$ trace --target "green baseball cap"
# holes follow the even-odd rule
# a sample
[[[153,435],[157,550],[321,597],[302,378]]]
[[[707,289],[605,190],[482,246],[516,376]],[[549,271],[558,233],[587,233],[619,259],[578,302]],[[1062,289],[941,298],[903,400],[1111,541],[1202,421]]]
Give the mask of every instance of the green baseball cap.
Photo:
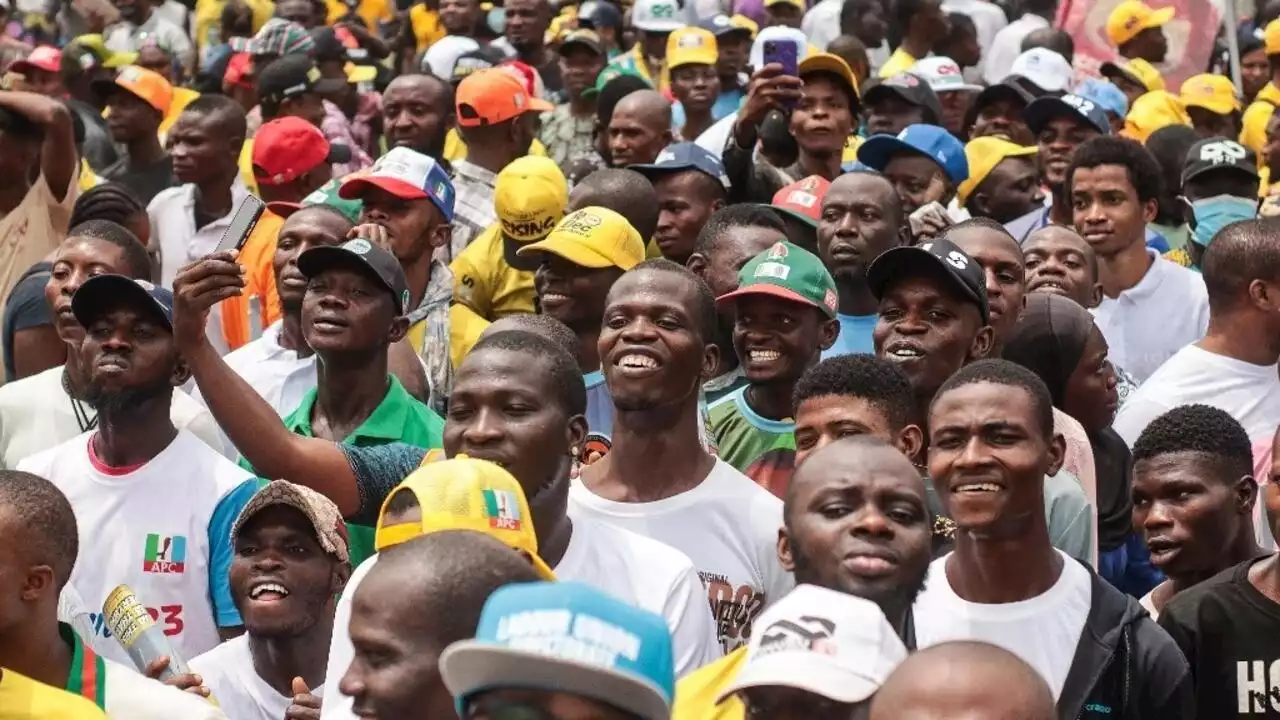
[[[303,208],[315,205],[328,205],[338,211],[353,223],[358,223],[362,210],[363,204],[361,200],[351,200],[340,198],[338,190],[342,183],[342,178],[334,178],[306,196],[300,203],[282,202],[272,202],[267,205],[268,210],[283,218],[287,218],[294,213]]]
[[[631,69],[611,65],[606,67],[598,74],[594,86],[583,91],[582,96],[585,98],[593,97],[599,94],[608,82],[620,76],[627,75],[638,77],[648,82],[639,72]]]
[[[833,278],[816,255],[790,242],[780,241],[747,262],[739,273],[739,289],[718,297],[717,302],[725,302],[741,296],[756,294],[768,295],[817,308],[830,318],[836,318],[838,303],[838,295]]]

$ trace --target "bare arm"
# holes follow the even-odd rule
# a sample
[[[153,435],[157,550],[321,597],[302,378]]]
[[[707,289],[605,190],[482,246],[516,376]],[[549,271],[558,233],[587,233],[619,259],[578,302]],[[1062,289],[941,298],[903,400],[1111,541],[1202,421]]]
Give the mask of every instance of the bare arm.
[[[334,500],[343,516],[355,515],[360,509],[360,497],[355,476],[346,457],[337,444],[330,441],[296,435],[287,430],[274,410],[247,382],[231,369],[206,339],[205,328],[209,308],[227,298],[240,295],[244,284],[242,268],[234,262],[234,253],[216,253],[184,268],[175,279],[174,335],[179,352],[189,365],[211,413],[238,450],[260,475],[274,479],[285,479],[311,488]]]
[[[34,93],[24,92],[0,92],[0,107],[19,113],[43,128],[44,137],[41,149],[41,170],[55,199],[60,202],[64,199],[78,166],[79,158],[75,147],[73,122],[68,108],[57,100]]]

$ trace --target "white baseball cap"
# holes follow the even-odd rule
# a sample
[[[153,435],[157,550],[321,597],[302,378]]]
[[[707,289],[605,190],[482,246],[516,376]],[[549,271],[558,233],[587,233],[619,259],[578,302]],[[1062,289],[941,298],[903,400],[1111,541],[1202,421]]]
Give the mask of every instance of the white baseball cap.
[[[842,703],[862,702],[875,693],[897,666],[908,657],[905,646],[878,606],[870,601],[840,592],[811,585],[800,585],[762,613],[754,624],[743,665],[734,680],[717,699],[717,703],[747,688],[777,686],[799,689]]]
[[[966,83],[959,65],[953,60],[947,57],[939,56],[931,56],[920,60],[907,71],[924,79],[937,94],[948,92],[980,92],[984,89],[982,86]]]
[[[781,26],[772,26],[760,30],[753,42],[749,55],[748,65],[752,68],[757,70],[764,66],[764,49],[765,43],[783,41],[792,42],[797,45],[797,62],[802,62],[807,56],[809,47],[806,35],[799,29]]]
[[[650,32],[671,32],[684,26],[683,18],[683,12],[676,0],[637,0],[632,11],[632,26],[638,30]]]
[[[1010,68],[1010,74],[1024,77],[1046,92],[1060,92],[1068,90],[1071,86],[1074,74],[1071,64],[1061,55],[1045,48],[1031,48],[1017,57]]]

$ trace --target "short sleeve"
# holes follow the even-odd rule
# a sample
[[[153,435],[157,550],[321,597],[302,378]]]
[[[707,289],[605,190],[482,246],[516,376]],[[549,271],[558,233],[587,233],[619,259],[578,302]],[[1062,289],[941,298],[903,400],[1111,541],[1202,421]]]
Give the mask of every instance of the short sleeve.
[[[5,325],[14,333],[26,329],[53,324],[54,320],[51,308],[44,296],[44,289],[50,275],[49,270],[28,274],[12,290],[5,307]]]
[[[243,624],[240,615],[233,601],[229,584],[229,568],[234,555],[234,549],[231,537],[231,530],[237,517],[262,484],[258,478],[248,478],[222,498],[215,507],[208,527],[210,555],[208,565],[210,594],[216,623],[219,627],[234,627]]]
[[[475,261],[476,252],[479,248],[479,243],[474,243],[475,250],[468,249],[458,254],[450,265],[450,269],[454,277],[454,296],[455,302],[465,305],[482,318],[488,318],[491,310],[493,289]]]
[[[372,527],[376,525],[378,513],[384,500],[397,485],[420,465],[428,450],[403,443],[392,443],[384,445],[365,447],[339,446],[346,457],[356,481],[360,501],[358,512],[345,518],[348,522]]]

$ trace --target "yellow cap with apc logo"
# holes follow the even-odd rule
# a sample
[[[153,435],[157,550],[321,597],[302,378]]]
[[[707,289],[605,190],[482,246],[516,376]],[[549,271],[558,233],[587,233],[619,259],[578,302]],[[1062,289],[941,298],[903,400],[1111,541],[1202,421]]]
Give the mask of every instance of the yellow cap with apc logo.
[[[513,476],[497,464],[460,455],[432,462],[439,454],[429,453],[423,464],[406,478],[388,495],[381,508],[375,535],[375,547],[379,552],[417,537],[445,530],[469,530],[489,535],[527,556],[538,574],[546,580],[556,580],[554,573],[538,555],[538,544],[529,507],[522,488]],[[422,514],[420,521],[386,524],[387,511],[404,492],[413,493]]]
[[[621,215],[607,208],[591,206],[576,211],[564,217],[545,239],[519,248],[518,255],[525,256],[532,253],[551,253],[582,267],[593,268],[618,267],[625,271],[630,269],[645,259],[644,242],[635,228]]]
[[[568,190],[566,177],[553,160],[540,156],[525,156],[512,161],[497,175],[494,198],[494,206],[504,235],[519,242],[531,242],[545,238],[563,217],[568,203]]]

